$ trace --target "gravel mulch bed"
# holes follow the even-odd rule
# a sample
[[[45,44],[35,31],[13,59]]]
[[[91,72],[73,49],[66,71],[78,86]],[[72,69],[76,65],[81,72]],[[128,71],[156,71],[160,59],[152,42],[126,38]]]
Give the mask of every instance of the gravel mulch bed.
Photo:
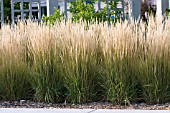
[[[41,108],[52,109],[56,108],[61,109],[67,109],[65,108],[70,109],[133,109],[150,110],[170,110],[170,103],[162,104],[149,105],[144,103],[136,104],[131,104],[127,106],[125,105],[113,105],[110,103],[97,102],[82,104],[61,104],[45,103],[35,102],[31,101],[22,100],[18,101],[1,101],[0,104],[0,108]]]

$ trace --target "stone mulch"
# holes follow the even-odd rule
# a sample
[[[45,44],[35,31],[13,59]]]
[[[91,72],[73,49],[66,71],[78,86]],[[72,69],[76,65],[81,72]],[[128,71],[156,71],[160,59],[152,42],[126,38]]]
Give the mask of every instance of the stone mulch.
[[[41,108],[52,109],[56,108],[61,109],[67,109],[65,108],[70,109],[132,109],[149,110],[170,110],[170,103],[161,104],[149,105],[144,103],[136,104],[132,104],[125,106],[127,105],[113,105],[110,103],[104,102],[106,103],[101,102],[97,102],[82,104],[62,104],[46,103],[37,102],[22,100],[18,101],[1,101],[0,104],[0,108]]]

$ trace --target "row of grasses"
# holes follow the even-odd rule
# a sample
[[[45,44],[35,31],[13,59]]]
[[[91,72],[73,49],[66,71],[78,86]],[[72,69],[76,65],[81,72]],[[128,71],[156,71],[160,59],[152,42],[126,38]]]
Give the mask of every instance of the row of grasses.
[[[89,24],[81,22],[80,23],[64,22],[57,23],[53,26],[39,25],[35,23],[28,22],[28,24],[20,23],[12,29],[6,24],[3,29],[0,30],[0,100],[12,100],[29,99],[37,101],[50,102],[58,102],[79,103],[99,101],[108,101],[116,104],[136,102],[159,103],[170,102],[170,20],[163,21],[150,18],[147,27],[145,23],[130,23],[126,21],[122,23],[118,23],[108,26],[108,23],[93,23]]]

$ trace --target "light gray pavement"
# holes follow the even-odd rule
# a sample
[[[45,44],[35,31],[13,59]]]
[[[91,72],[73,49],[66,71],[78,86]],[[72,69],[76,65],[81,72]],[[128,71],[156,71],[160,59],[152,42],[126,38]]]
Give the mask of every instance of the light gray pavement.
[[[92,109],[32,109],[28,108],[30,109],[24,108],[0,108],[0,113],[170,113],[170,110],[116,110],[106,109],[108,110],[104,109],[96,109],[98,110]]]

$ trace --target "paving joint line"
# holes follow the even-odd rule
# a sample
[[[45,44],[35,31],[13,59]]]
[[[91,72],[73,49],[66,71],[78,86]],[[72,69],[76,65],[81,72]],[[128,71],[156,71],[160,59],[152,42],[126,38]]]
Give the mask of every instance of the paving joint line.
[[[93,110],[86,113],[91,113],[97,111],[97,109],[95,109]]]

